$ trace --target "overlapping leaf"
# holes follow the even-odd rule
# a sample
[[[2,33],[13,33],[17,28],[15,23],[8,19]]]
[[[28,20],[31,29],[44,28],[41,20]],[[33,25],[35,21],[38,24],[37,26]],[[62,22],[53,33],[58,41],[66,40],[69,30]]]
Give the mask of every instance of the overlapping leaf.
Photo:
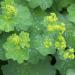
[[[48,62],[48,60],[43,60],[45,61],[42,61],[37,64],[28,64],[26,63],[22,64],[18,64],[15,62],[9,62],[9,64],[5,66],[2,67],[3,73],[5,75],[11,75],[9,74],[14,75],[12,74],[17,75],[55,75],[55,71],[50,65]],[[15,67],[15,68],[14,69],[14,67]]]

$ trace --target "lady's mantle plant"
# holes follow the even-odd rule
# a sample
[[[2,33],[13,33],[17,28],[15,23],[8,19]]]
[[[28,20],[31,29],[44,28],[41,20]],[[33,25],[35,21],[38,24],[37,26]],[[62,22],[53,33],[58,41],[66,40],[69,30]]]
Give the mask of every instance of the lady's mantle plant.
[[[75,7],[75,1],[73,0],[34,0],[1,0],[0,3],[0,58],[2,62],[6,62],[5,61],[9,64],[4,65],[0,65],[3,73],[3,75],[42,75],[73,75],[75,74],[74,70],[75,71],[75,33],[75,10],[74,5]]]

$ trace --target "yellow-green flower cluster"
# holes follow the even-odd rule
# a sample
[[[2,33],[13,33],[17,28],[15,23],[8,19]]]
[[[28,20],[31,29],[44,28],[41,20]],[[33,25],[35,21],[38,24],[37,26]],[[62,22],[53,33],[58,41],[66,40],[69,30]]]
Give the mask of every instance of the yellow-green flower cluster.
[[[22,45],[21,44],[22,48],[25,47],[29,48],[30,46],[29,40],[30,42],[29,33],[27,32],[21,32],[20,35],[20,41]]]
[[[64,59],[74,59],[75,57],[74,52],[75,52],[73,48],[69,48],[71,49],[66,50],[63,55]]]
[[[47,26],[47,30],[50,31],[59,31],[63,32],[67,29],[65,29],[65,24],[63,23],[58,23],[58,19],[55,13],[51,13],[51,15],[47,16],[47,20],[49,23]]]
[[[14,44],[16,46],[21,46],[23,49],[24,47],[29,48],[30,46],[30,42],[29,44],[30,38],[29,37],[29,33],[25,32],[21,32],[18,36],[15,32],[15,34],[11,34],[13,35],[11,36],[6,40],[8,41],[12,44]]]
[[[43,43],[45,48],[48,48],[52,46],[52,41],[51,43],[50,39],[45,39]]]
[[[65,25],[63,22],[59,22],[57,17],[55,13],[51,13],[48,17],[47,15],[48,26],[47,24],[47,31],[52,32],[54,32],[58,34],[58,38],[57,36],[55,43],[55,48],[60,49],[65,49],[66,47],[66,43],[65,39],[62,34],[63,34],[65,30],[66,30]]]
[[[12,18],[16,15],[17,11],[17,8],[15,3],[14,0],[5,0],[1,2],[1,7],[2,11],[3,19],[8,20],[8,21],[12,19],[10,18]]]
[[[65,26],[63,25],[55,25],[51,26],[53,25],[48,25],[47,30],[50,31],[55,31],[59,30],[60,31],[65,31]]]
[[[16,14],[16,8],[12,5],[6,5],[6,10],[7,14],[12,15]]]
[[[58,49],[65,49],[66,47],[66,43],[65,38],[61,35],[59,35],[56,42],[55,43],[55,47]]]
[[[4,18],[7,20],[11,18],[13,17],[11,16],[15,16],[17,12],[16,7],[13,5],[9,4],[5,4],[3,7],[4,14]]]
[[[8,40],[9,40],[16,45],[19,45],[20,41],[20,37],[16,34],[11,34],[13,35],[9,37]]]
[[[47,17],[48,21],[53,22],[57,21],[58,19],[55,13],[52,13],[48,16]]]

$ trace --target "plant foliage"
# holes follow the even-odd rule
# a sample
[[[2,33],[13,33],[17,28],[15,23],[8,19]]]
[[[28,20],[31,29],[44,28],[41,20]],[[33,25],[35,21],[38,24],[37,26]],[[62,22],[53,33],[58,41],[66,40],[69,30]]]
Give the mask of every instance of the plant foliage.
[[[3,75],[75,75],[75,0],[0,0],[0,59],[1,65],[0,63],[1,68],[0,68],[2,71]],[[5,63],[6,65],[3,64]],[[2,75],[1,73],[0,75]]]

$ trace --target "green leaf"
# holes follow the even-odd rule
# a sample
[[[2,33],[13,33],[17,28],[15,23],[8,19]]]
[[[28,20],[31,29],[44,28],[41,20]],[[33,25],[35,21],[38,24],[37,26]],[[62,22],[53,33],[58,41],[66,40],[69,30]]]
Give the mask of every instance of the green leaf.
[[[42,61],[37,64],[28,64],[26,63],[22,64],[18,64],[15,62],[9,62],[9,64],[5,66],[2,67],[3,73],[3,75],[11,75],[9,74],[14,75],[55,75],[55,71],[50,65],[48,62],[48,60],[43,60],[45,61]],[[14,69],[14,67],[15,67],[15,68]]]
[[[70,23],[69,22],[66,28],[65,36],[66,42],[68,47],[75,48],[75,28],[74,30],[75,26],[75,25]]]
[[[40,8],[44,10],[51,7],[53,2],[53,0],[27,0],[29,3],[30,7],[35,8],[39,6],[42,7]]]
[[[29,58],[29,41],[31,41],[27,38],[29,38],[29,34],[26,32],[21,32],[19,35],[15,34],[11,34],[13,35],[8,37],[6,42],[4,43],[3,47],[5,51],[5,55],[7,59],[11,59],[15,60],[19,63],[23,63],[24,60],[28,60]],[[23,44],[22,42],[23,40]]]
[[[28,62],[34,64],[36,64],[41,60],[45,59],[47,57],[42,56],[37,50],[33,49],[32,48],[29,54],[29,58]]]
[[[28,30],[29,27],[33,25],[33,19],[28,7],[20,4],[17,4],[12,1],[8,0],[9,1],[6,0],[1,3],[2,13],[0,15],[0,30],[3,31],[7,32],[14,31],[14,30],[16,26],[17,31],[20,30],[24,30],[24,31]]]
[[[43,34],[44,30],[45,31],[43,23],[42,25],[43,18],[48,14],[46,12],[41,10],[42,9],[37,8],[36,10],[32,10],[33,20],[34,18],[34,23],[33,28],[32,26],[30,33],[32,34],[29,36],[33,36],[35,34],[39,34],[37,33]]]
[[[5,60],[6,59],[5,55],[5,51],[2,49],[0,49],[0,58],[1,60]]]
[[[60,57],[56,56],[56,61],[57,59],[56,65],[55,63],[54,68],[58,70],[59,71],[61,75],[66,75],[67,70],[70,69],[75,69],[75,60],[62,60],[58,58]]]
[[[71,4],[67,9],[69,14],[68,15],[69,20],[75,23],[75,10],[74,6],[75,8],[75,4]]]
[[[75,75],[75,70],[73,69],[68,69],[66,73],[66,75]]]
[[[1,9],[0,20],[0,30],[2,31],[9,32],[14,30],[14,27],[16,24],[15,20],[16,16],[15,18],[16,13],[15,15],[16,11],[16,6],[13,0],[12,1],[8,0],[5,0],[1,2],[1,7],[2,11]],[[11,12],[11,10],[12,10],[12,11]]]
[[[6,33],[3,34],[2,32],[0,35],[0,59],[2,60],[6,60],[5,54],[5,50],[3,49],[3,45],[6,40],[6,39],[9,35]]]
[[[36,36],[32,36],[31,43],[32,43],[32,47],[38,51],[41,52],[39,53],[45,56],[49,54],[54,54],[55,52],[56,51],[54,45],[53,47],[54,43],[53,45],[54,42],[53,39],[50,40],[51,37],[47,35],[42,36],[37,34]],[[44,42],[45,43],[47,41],[48,43],[47,42],[48,46],[46,49]],[[50,43],[52,43],[51,45],[50,47]]]
[[[17,9],[18,12],[16,16],[16,29],[19,30],[25,30],[23,31],[29,30],[27,29],[33,25],[33,19],[31,14],[27,6],[20,5],[17,7],[18,11]]]
[[[14,29],[15,22],[11,21],[7,21],[3,19],[0,19],[0,30],[3,31],[7,32],[15,30]]]

